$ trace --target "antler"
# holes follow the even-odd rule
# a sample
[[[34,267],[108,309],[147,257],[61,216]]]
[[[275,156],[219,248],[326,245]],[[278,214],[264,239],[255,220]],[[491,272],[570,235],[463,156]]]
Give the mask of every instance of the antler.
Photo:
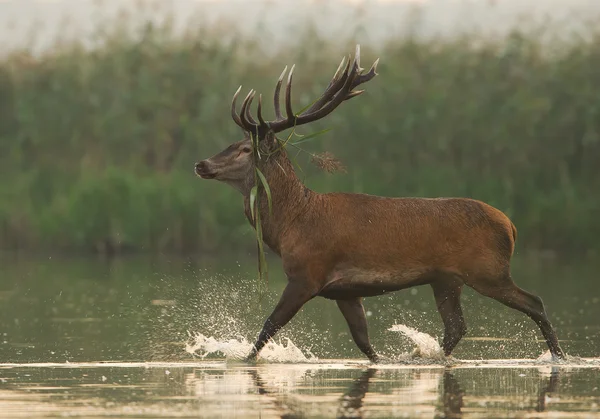
[[[291,91],[294,66],[290,69],[287,79],[285,94],[285,117],[281,114],[280,101],[280,91],[287,68],[286,66],[276,84],[274,96],[274,107],[276,119],[272,121],[265,121],[262,114],[262,95],[259,94],[257,112],[258,123],[251,115],[250,108],[256,92],[252,89],[243,101],[240,114],[236,112],[236,101],[241,89],[241,85],[234,94],[231,107],[232,119],[244,130],[255,133],[265,132],[269,129],[277,133],[292,127],[302,125],[322,118],[328,115],[344,101],[362,94],[364,90],[352,90],[373,78],[377,75],[376,69],[380,59],[377,59],[368,72],[363,74],[364,69],[360,67],[360,46],[356,45],[355,60],[351,63],[350,58],[344,67],[345,56],[342,60],[324,93],[306,110],[298,114],[294,114],[291,104]]]

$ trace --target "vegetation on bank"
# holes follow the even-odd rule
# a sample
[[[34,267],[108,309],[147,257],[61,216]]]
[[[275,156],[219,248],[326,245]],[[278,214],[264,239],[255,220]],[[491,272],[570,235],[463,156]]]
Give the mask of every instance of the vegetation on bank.
[[[269,96],[284,65],[296,63],[294,101],[298,110],[323,91],[342,55],[353,51],[354,38],[343,42],[319,39],[307,32],[294,46],[267,56],[259,38],[221,42],[220,33],[207,30],[177,37],[164,28],[148,26],[138,39],[118,29],[105,32],[98,46],[91,50],[75,44],[61,45],[39,58],[20,51],[0,60],[0,249],[194,251],[256,245],[237,192],[223,185],[195,178],[193,163],[217,152],[241,136],[229,113],[230,98],[240,84]],[[331,127],[332,131],[305,146],[312,152],[328,150],[343,161],[348,173],[326,174],[303,163],[307,185],[319,191],[347,191],[396,196],[465,196],[483,200],[506,212],[519,228],[519,246],[562,250],[600,249],[600,31],[592,28],[585,37],[558,43],[545,42],[536,33],[513,33],[503,39],[482,39],[475,33],[452,39],[420,40],[405,38],[361,50],[365,64],[380,56],[379,77],[369,84],[365,95],[342,106],[325,120],[301,131],[305,133]],[[267,115],[272,115],[272,104],[267,100]]]

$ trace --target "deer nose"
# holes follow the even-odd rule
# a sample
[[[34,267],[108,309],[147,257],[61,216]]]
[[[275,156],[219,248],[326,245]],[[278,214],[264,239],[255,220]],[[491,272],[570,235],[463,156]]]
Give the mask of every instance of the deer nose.
[[[208,165],[205,160],[198,162],[195,164],[195,168],[196,172],[200,172],[205,171],[208,167]]]
[[[210,164],[206,159],[195,164],[195,173],[199,176],[203,178],[210,179],[215,178],[216,174],[213,168],[211,168]]]

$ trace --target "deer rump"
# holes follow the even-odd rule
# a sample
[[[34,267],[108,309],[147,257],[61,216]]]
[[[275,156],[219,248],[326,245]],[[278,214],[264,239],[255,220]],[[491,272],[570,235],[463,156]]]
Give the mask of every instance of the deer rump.
[[[338,299],[373,296],[445,279],[458,279],[467,284],[473,280],[482,280],[508,276],[510,258],[513,251],[516,232],[512,223],[502,212],[480,201],[461,198],[387,198],[361,194],[332,193],[321,195],[314,204],[320,209],[298,218],[299,231],[291,231],[288,243],[294,252],[289,256],[311,271],[309,277],[321,279],[318,295],[330,299]],[[282,255],[285,267],[287,257],[283,244]],[[298,257],[302,252],[307,256]]]

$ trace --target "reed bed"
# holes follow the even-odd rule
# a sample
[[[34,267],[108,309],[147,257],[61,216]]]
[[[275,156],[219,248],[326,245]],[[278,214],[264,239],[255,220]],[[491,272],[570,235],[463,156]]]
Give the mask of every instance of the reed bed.
[[[217,152],[240,137],[239,129],[231,120],[228,110],[232,94],[240,84],[269,96],[284,65],[296,63],[294,106],[299,109],[324,89],[342,55],[353,51],[354,38],[343,42],[319,38],[307,31],[292,47],[264,56],[261,40],[231,37],[224,43],[219,31],[207,28],[174,35],[167,27],[148,25],[137,37],[117,27],[102,33],[94,49],[75,43],[61,44],[38,57],[20,50],[0,60],[0,249],[118,252],[131,251],[186,252],[220,250],[239,244],[254,249],[253,233],[243,214],[239,193],[225,186],[195,178],[193,163]],[[519,247],[575,251],[600,249],[600,33],[591,27],[585,36],[550,43],[539,32],[513,32],[501,38],[483,38],[474,33],[452,38],[421,40],[409,37],[387,41],[374,48],[363,48],[364,63],[380,56],[379,76],[370,83],[365,94],[303,132],[333,129],[305,147],[315,153],[330,152],[343,162],[347,173],[327,174],[310,165],[310,156],[301,157],[306,184],[318,191],[345,191],[397,196],[464,196],[484,200],[509,214],[519,230]]]

